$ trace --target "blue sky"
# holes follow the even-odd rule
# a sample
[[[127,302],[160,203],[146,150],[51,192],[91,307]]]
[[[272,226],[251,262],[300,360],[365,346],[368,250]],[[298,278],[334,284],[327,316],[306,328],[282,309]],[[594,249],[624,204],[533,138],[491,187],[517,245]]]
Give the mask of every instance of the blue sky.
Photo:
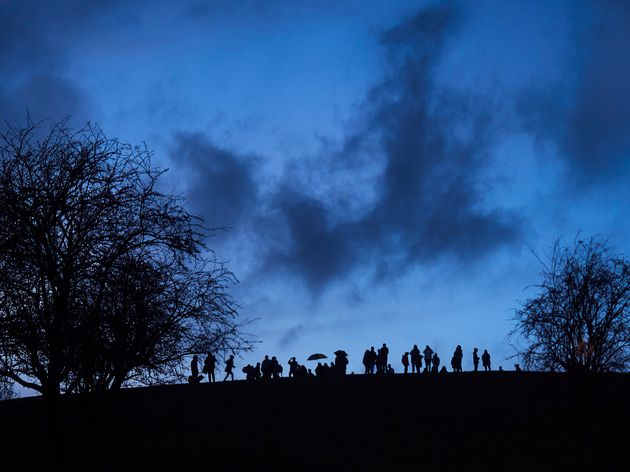
[[[512,349],[505,341],[514,307],[530,293],[523,288],[538,281],[538,263],[531,250],[544,254],[557,236],[571,240],[577,232],[605,237],[620,252],[629,254],[630,139],[630,5],[622,1],[317,2],[263,1],[99,2],[64,0],[56,2],[2,1],[0,9],[5,26],[0,34],[0,111],[6,120],[22,119],[27,108],[33,117],[57,119],[69,114],[76,127],[88,120],[97,122],[108,135],[133,143],[144,141],[155,153],[155,163],[169,168],[168,185],[187,196],[191,206],[211,226],[229,226],[232,230],[218,233],[208,243],[241,280],[233,291],[245,318],[259,318],[249,329],[263,343],[236,363],[238,367],[270,354],[282,360],[342,348],[350,353],[350,370],[359,371],[363,349],[387,342],[396,369],[402,354],[414,345],[430,344],[447,364],[457,343],[464,347],[466,369],[474,346],[491,351],[496,366],[512,367]]]

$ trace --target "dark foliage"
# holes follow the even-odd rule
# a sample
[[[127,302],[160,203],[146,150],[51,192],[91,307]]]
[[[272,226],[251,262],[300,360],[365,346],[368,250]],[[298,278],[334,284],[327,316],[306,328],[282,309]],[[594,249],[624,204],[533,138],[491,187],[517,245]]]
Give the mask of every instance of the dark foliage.
[[[144,147],[132,146],[106,137],[94,124],[73,132],[63,122],[55,124],[46,132],[29,120],[25,127],[13,127],[0,137],[0,374],[25,387],[33,388],[45,395],[117,388],[130,381],[149,383],[174,380],[182,370],[185,355],[212,349],[221,352],[250,348],[250,342],[242,335],[236,306],[225,289],[237,280],[203,243],[207,233],[199,219],[187,212],[181,197],[159,191],[159,179],[165,171],[151,167],[151,153]]]
[[[509,337],[523,336],[529,345],[518,353],[527,368],[576,372],[626,371],[630,363],[630,261],[612,253],[606,244],[592,238],[588,241],[577,240],[570,246],[564,246],[557,240],[547,261],[542,261],[542,284],[536,285],[540,292],[536,297],[526,300],[516,312],[516,325]]]

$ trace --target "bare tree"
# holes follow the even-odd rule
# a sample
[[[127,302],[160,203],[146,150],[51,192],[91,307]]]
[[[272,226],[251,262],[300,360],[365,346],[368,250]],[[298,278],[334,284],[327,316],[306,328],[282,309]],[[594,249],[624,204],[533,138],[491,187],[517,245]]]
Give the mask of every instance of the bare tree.
[[[569,372],[627,371],[630,361],[630,262],[623,257],[612,253],[606,243],[591,239],[587,241],[576,239],[571,246],[563,245],[560,240],[556,240],[547,261],[540,260],[542,267],[542,283],[534,286],[540,291],[536,296],[523,302],[515,314],[516,326],[509,335],[511,339],[522,337],[528,346],[518,352],[527,368],[547,370],[561,370]]]
[[[15,394],[13,387],[13,383],[6,377],[0,377],[0,400],[7,400],[13,398]]]
[[[251,348],[247,337],[242,334],[236,306],[226,290],[235,277],[203,243],[207,233],[200,220],[185,209],[183,198],[159,190],[159,180],[164,171],[151,167],[151,153],[144,147],[132,146],[107,137],[93,124],[75,132],[67,128],[65,122],[54,124],[47,133],[29,120],[26,127],[11,127],[0,139],[0,374],[49,398],[76,391],[117,388],[129,381],[153,382],[173,379],[185,355],[211,348],[221,351],[236,351]]]

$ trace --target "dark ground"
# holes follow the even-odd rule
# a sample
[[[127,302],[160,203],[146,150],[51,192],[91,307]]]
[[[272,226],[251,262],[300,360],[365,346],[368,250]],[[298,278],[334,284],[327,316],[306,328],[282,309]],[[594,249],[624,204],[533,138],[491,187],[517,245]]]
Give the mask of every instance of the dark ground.
[[[338,379],[307,379],[249,383],[245,382],[171,386],[123,390],[117,394],[71,398],[63,405],[66,470],[147,470],[201,470],[254,467],[264,470],[305,469],[338,470],[473,470],[554,470],[630,471],[630,374],[604,375],[587,379],[558,374],[499,372],[376,377],[356,375]],[[48,470],[45,404],[37,398],[0,402],[0,470]]]

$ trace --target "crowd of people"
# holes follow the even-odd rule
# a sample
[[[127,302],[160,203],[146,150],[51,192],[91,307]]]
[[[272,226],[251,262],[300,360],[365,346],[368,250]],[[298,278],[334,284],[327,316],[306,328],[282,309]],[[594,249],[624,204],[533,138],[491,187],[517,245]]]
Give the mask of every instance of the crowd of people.
[[[295,357],[290,358],[287,363],[289,368],[288,373],[288,378],[302,378],[311,376],[322,377],[347,375],[348,355],[345,351],[339,350],[334,353],[336,358],[330,364],[318,362],[314,371],[299,363]],[[401,360],[404,374],[408,374],[411,366],[411,374],[428,373],[442,373],[447,372],[446,366],[440,367],[441,361],[437,353],[427,345],[422,352],[415,344],[410,351],[403,354]],[[389,349],[384,342],[381,348],[375,350],[374,346],[365,350],[362,361],[365,375],[371,375],[394,374],[394,370],[389,361]],[[263,380],[276,379],[282,377],[283,367],[275,356],[265,355],[263,360],[255,365],[249,364],[242,368],[247,380]],[[486,349],[481,355],[476,347],[472,351],[473,370],[478,372],[480,360],[484,371],[491,371],[491,357]],[[216,382],[215,373],[217,365],[217,359],[213,353],[208,353],[203,363],[202,373],[207,375],[208,382]],[[450,362],[453,372],[462,372],[463,350],[459,344],[455,349]],[[194,355],[191,362],[191,374],[188,379],[189,383],[199,383],[205,377],[199,373],[199,357]],[[224,382],[228,379],[234,380],[234,355],[230,355],[225,364],[225,373]],[[519,364],[515,364],[516,371],[521,371]]]

